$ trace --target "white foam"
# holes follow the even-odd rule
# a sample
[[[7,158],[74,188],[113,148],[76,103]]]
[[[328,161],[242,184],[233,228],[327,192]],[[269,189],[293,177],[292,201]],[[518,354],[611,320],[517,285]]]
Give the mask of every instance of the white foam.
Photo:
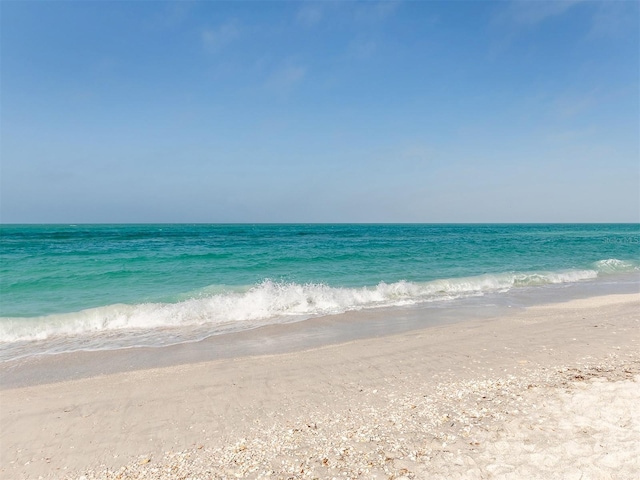
[[[367,308],[408,305],[425,302],[444,301],[462,297],[482,295],[491,292],[504,292],[516,287],[573,282],[596,278],[598,274],[596,270],[573,270],[562,272],[507,273],[450,279],[444,279],[421,283],[402,281],[389,284],[383,282],[374,287],[344,288],[312,283],[304,284],[275,282],[267,280],[244,291],[229,291],[204,295],[174,303],[150,303],[133,305],[117,304],[70,313],[33,318],[0,318],[0,341],[5,343],[45,340],[51,337],[89,335],[130,331],[144,332],[148,330],[189,327],[205,327],[213,334],[222,330],[251,328],[263,324],[288,321]]]
[[[620,273],[636,271],[640,270],[640,267],[632,262],[615,259],[605,259],[607,260],[602,260],[595,263],[595,266],[598,272],[603,273]]]

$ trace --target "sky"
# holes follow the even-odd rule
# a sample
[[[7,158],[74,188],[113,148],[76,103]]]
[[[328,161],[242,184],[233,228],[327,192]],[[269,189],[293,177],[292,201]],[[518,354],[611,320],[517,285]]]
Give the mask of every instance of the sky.
[[[369,1],[363,2],[259,1],[1,1],[0,8],[0,223],[315,222],[640,222],[640,3],[636,1]]]

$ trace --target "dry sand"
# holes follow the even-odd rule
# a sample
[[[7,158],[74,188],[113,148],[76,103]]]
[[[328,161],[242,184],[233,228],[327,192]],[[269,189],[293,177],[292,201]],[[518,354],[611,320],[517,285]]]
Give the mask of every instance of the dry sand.
[[[503,317],[428,328],[399,335],[357,341],[294,353],[233,359],[116,374],[0,391],[0,476],[4,479],[58,478],[169,478],[173,479],[244,478],[368,478],[400,479],[477,478],[640,479],[640,294],[606,296],[532,308]]]

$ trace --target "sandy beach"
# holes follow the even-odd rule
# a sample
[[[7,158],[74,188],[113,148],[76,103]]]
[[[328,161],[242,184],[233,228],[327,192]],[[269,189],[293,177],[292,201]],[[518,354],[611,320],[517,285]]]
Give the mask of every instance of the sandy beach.
[[[462,478],[548,478],[640,479],[640,329],[640,298],[639,294],[603,296],[535,307],[490,319],[476,319],[388,336],[275,355],[244,357],[126,372],[5,389],[1,393],[0,425],[1,479],[73,479],[342,478],[415,479]]]

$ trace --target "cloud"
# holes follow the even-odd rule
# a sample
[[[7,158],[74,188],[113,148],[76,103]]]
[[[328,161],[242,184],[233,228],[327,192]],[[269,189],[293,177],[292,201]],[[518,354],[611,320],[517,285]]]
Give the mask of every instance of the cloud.
[[[400,151],[400,157],[406,159],[414,161],[423,162],[428,162],[432,161],[435,156],[434,149],[426,146],[422,144],[410,144]]]
[[[561,130],[554,130],[547,135],[548,140],[555,143],[573,143],[578,142],[579,145],[584,144],[585,140],[592,138],[598,133],[596,128],[592,126],[588,126],[590,127]]]
[[[599,3],[597,8],[593,15],[590,36],[595,37],[619,37],[628,32],[633,31],[637,28],[638,22],[638,2],[627,2],[619,1],[617,2],[605,2]]]
[[[318,2],[314,1],[304,2],[297,12],[296,17],[296,22],[305,27],[313,27],[324,21],[326,24],[330,16],[332,21],[342,22],[345,20],[352,21],[363,24],[375,24],[383,21],[394,15],[400,5],[402,0],[383,0],[379,1],[345,2]]]
[[[165,2],[161,4],[162,8],[151,20],[151,25],[156,28],[164,30],[165,29],[173,29],[183,24],[188,18],[194,7],[194,2],[181,1],[179,2]]]
[[[238,38],[240,35],[240,31],[235,22],[230,22],[213,28],[204,29],[201,34],[201,39],[205,50],[211,53],[216,53]]]
[[[269,77],[266,83],[266,87],[271,90],[282,93],[286,93],[302,81],[306,74],[306,68],[298,65],[288,65],[273,72]]]
[[[573,7],[585,1],[586,0],[555,0],[551,1],[543,0],[541,1],[513,1],[508,3],[506,8],[502,9],[496,18],[499,23],[507,23],[525,26],[534,26],[550,18],[562,15]]]
[[[299,9],[296,18],[297,22],[302,25],[308,27],[313,26],[319,23],[324,17],[324,13],[322,9],[319,4],[307,4]]]
[[[357,60],[365,60],[370,58],[374,55],[377,46],[375,41],[366,39],[359,38],[352,41],[349,45],[347,49],[347,53],[348,57],[353,58]]]
[[[364,22],[378,22],[386,19],[395,14],[396,11],[400,5],[400,0],[381,0],[383,1],[371,2],[364,2],[356,9],[355,14],[356,20]]]
[[[596,102],[596,91],[585,94],[577,95],[567,95],[557,98],[554,103],[555,110],[558,115],[564,118],[571,118],[585,113],[593,107]]]
[[[516,38],[522,34],[526,34],[542,23],[552,18],[560,17],[578,5],[586,3],[587,0],[514,0],[507,2],[498,2],[499,6],[491,20],[491,24],[498,36],[493,41],[490,47],[489,55],[492,59],[501,54],[510,47]]]

